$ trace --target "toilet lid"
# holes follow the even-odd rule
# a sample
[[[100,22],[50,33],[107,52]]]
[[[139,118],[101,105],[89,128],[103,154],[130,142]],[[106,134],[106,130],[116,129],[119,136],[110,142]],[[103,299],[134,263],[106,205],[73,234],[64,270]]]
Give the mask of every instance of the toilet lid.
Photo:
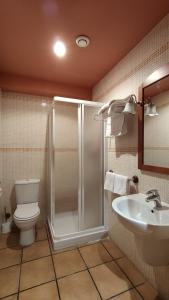
[[[39,203],[29,203],[27,204],[21,204],[17,205],[17,207],[15,211],[14,216],[19,219],[29,219],[38,215],[39,215],[40,211],[38,204]]]

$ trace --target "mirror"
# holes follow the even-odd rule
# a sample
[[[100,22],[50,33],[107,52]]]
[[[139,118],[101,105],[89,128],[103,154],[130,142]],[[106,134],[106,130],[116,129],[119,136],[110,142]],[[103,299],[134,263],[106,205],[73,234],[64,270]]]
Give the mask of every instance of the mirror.
[[[141,105],[138,112],[139,123],[139,141],[138,146],[139,160],[139,169],[169,174],[169,63],[163,67],[157,70],[148,77],[141,87],[140,94],[142,101]]]

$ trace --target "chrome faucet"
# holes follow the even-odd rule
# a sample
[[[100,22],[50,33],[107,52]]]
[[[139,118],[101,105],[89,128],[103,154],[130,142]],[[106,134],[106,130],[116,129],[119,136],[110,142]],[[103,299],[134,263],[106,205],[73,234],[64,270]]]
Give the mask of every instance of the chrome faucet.
[[[147,195],[146,199],[146,202],[154,201],[155,202],[155,206],[156,208],[160,208],[162,207],[161,200],[158,190],[154,189],[151,189],[153,190],[149,190],[146,194]]]

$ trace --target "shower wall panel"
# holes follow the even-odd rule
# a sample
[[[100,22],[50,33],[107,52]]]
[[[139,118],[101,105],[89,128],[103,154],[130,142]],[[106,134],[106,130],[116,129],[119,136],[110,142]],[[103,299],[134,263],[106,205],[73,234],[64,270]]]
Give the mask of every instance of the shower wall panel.
[[[78,210],[78,106],[74,104],[62,103],[55,103],[55,130],[54,134],[55,140],[54,144],[55,166],[55,213],[61,213]]]

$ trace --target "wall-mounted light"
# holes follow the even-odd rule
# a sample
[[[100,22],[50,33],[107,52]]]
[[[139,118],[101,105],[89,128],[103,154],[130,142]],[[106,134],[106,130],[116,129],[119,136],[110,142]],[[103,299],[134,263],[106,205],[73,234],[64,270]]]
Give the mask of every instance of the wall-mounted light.
[[[147,116],[151,116],[151,117],[159,115],[159,114],[156,109],[156,105],[153,103],[151,102],[145,105],[145,111],[144,115]]]
[[[136,96],[135,95],[131,95],[130,99],[129,100],[125,105],[123,112],[123,113],[127,113],[135,115],[136,111],[135,110],[135,104],[137,103],[136,98]]]
[[[157,111],[156,106],[153,102],[152,104],[151,98],[149,97],[143,101],[137,101],[136,97],[135,95],[131,95],[129,101],[127,102],[123,111],[125,113],[135,114],[135,104],[137,105],[144,106],[145,110],[144,116],[157,116],[160,114]]]
[[[135,106],[134,101],[130,102],[127,102],[123,111],[123,113],[127,113],[135,115],[133,114],[137,113],[135,111]]]

